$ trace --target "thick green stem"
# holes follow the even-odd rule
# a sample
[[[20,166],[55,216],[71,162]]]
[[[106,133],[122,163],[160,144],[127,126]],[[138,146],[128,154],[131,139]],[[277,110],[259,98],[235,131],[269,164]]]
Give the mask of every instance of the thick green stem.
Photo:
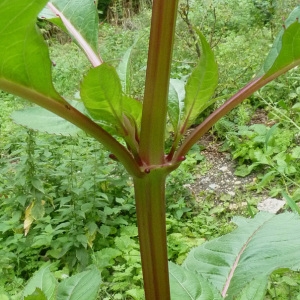
[[[166,236],[165,199],[165,187],[166,171],[161,169],[153,170],[143,178],[135,178],[134,180],[136,203],[140,245],[143,273],[145,295],[147,300],[170,300],[169,276],[168,271],[167,245]]]
[[[153,8],[151,29],[149,49],[143,108],[141,128],[140,149],[140,155],[145,164],[162,164],[164,160],[165,129],[167,110],[167,100],[169,85],[170,70],[177,11],[178,4],[178,0],[153,0]]]

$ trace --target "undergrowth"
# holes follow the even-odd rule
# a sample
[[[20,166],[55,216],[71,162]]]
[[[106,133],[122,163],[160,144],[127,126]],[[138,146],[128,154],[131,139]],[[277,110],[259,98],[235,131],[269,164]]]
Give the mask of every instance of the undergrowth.
[[[95,264],[101,272],[104,284],[99,299],[142,299],[143,295],[141,270],[132,183],[120,165],[108,158],[109,154],[96,143],[82,134],[76,137],[52,136],[31,131],[13,124],[9,118],[11,112],[26,105],[22,100],[1,92],[0,127],[0,293],[5,293],[17,300],[26,282],[38,268],[48,262],[52,263],[52,271],[59,280],[83,270],[91,263]],[[215,126],[212,133],[223,142],[223,149],[231,153],[237,164],[236,175],[246,176],[253,172],[257,173],[257,182],[253,187],[256,193],[262,193],[280,197],[282,190],[286,190],[296,202],[300,200],[300,157],[299,136],[300,106],[299,70],[295,69],[280,79],[270,84],[243,104]],[[217,96],[225,96],[244,84],[257,70],[262,52],[268,53],[272,32],[281,25],[273,22],[276,18],[260,23],[266,14],[246,1],[223,1],[228,6],[212,1],[209,9],[201,13],[196,1],[190,1],[190,20],[210,37],[220,68],[220,86]],[[233,227],[229,220],[236,213],[230,210],[226,196],[221,206],[216,206],[214,195],[206,195],[200,205],[192,191],[186,185],[194,183],[195,173],[200,173],[203,159],[200,147],[196,146],[179,169],[172,173],[167,184],[167,211],[168,251],[169,259],[180,264],[192,247],[231,231]],[[101,24],[100,48],[105,60],[117,65],[127,48],[135,42],[135,59],[131,64],[133,74],[132,95],[138,98],[142,96],[145,72],[150,13],[146,10],[130,21],[132,26],[119,28],[105,23]],[[68,99],[76,98],[77,86],[88,67],[88,62],[75,45],[69,43],[61,44],[51,39],[51,56],[53,63],[53,75],[56,89]],[[187,24],[179,18],[171,78],[185,78],[198,58],[190,35],[186,36]],[[283,270],[272,275],[269,285],[267,299],[299,299],[299,274]],[[267,122],[252,125],[251,120],[257,108],[265,112]],[[251,217],[251,211],[246,208],[240,208],[239,212]],[[280,0],[274,14],[280,14]],[[235,60],[239,53],[243,53],[243,59]],[[255,208],[250,196],[246,201]],[[251,36],[260,42],[254,45]],[[287,6],[293,7],[294,3],[290,0]],[[230,203],[239,200],[230,198]],[[86,182],[88,176],[93,179]],[[243,14],[237,13],[243,9]]]

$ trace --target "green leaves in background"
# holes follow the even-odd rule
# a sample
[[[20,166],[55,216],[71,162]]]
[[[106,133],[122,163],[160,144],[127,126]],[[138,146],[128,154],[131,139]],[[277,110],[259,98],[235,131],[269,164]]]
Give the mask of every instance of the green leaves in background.
[[[81,129],[69,122],[55,114],[43,108],[38,106],[30,107],[18,111],[14,111],[11,116],[12,119],[15,123],[30,129],[51,134],[61,135],[66,136],[71,136],[78,135],[81,131]],[[82,102],[76,101],[70,101],[70,104],[78,110],[84,112],[85,109]]]
[[[100,273],[95,267],[91,270],[82,272],[66,279],[61,282],[58,286],[56,300],[93,300],[97,299],[98,292],[101,282],[101,278]]]
[[[257,76],[263,76],[264,79],[278,72],[283,73],[290,69],[299,64],[300,58],[300,26],[299,22],[300,12],[300,6],[299,6],[290,14],[285,23],[285,28],[281,30],[274,43],[272,48],[269,53],[265,61],[262,69]]]
[[[295,269],[299,267],[300,260],[299,256],[300,238],[300,233],[297,229],[300,225],[300,217],[292,213],[287,213],[276,215],[264,212],[261,212],[252,219],[248,219],[240,217],[233,220],[239,227],[231,233],[206,243],[194,249],[190,252],[182,267],[189,272],[177,270],[171,266],[171,283],[185,299],[201,299],[197,293],[202,290],[205,296],[204,287],[207,288],[203,283],[202,276],[212,284],[228,300],[235,299],[254,299],[258,300],[263,299],[266,291],[268,276],[275,270],[282,268],[286,268]],[[190,274],[191,272],[198,277],[198,281]],[[215,299],[213,298],[202,298],[205,299]]]
[[[51,62],[49,58],[47,47],[42,36],[36,28],[36,17],[48,1],[42,0],[30,0],[26,1],[18,0],[4,0],[0,2],[0,89],[19,95],[34,97],[33,94],[39,94],[47,97],[53,100],[64,102],[63,98],[56,92],[52,84],[51,71]]]
[[[58,283],[53,274],[49,271],[50,265],[43,267],[34,275],[26,286],[24,290],[22,299],[27,300],[32,300],[36,299],[41,300],[45,299],[50,300],[94,300],[97,298],[98,292],[101,282],[101,276],[99,271],[94,267],[90,270],[79,273],[73,276],[69,277]]]
[[[51,267],[49,265],[45,266],[44,266],[37,272],[35,274],[30,280],[23,290],[23,296],[22,300],[28,296],[37,294],[36,293],[36,288],[40,289],[47,298],[49,300],[56,300],[55,297],[56,290],[57,286],[57,282],[54,276],[49,269]]]
[[[210,99],[213,95],[215,90],[218,83],[218,68],[215,60],[214,55],[210,47],[205,38],[200,31],[197,31],[202,48],[201,56],[198,64],[188,79],[185,89],[186,90],[186,94],[184,102],[185,105],[184,110],[183,125],[184,131],[191,125],[199,115],[203,111],[215,101]]]
[[[142,109],[142,103],[136,100],[123,95],[121,83],[117,73],[115,69],[106,63],[104,63],[98,67],[91,69],[83,80],[81,87],[81,98],[86,108],[94,120],[99,122],[100,124],[105,123],[107,128],[114,134],[124,137],[131,135],[131,131],[136,131],[139,127]]]
[[[94,1],[86,0],[51,0],[39,15],[40,18],[45,18],[62,29],[70,34],[75,41],[84,51],[94,66],[101,64],[101,59],[98,53],[98,15],[96,5]]]
[[[185,82],[181,80],[177,79],[170,79],[169,94],[168,101],[168,112],[169,118],[173,128],[173,130],[176,134],[180,129],[179,127],[180,125],[181,119],[183,115],[184,106],[185,92]]]

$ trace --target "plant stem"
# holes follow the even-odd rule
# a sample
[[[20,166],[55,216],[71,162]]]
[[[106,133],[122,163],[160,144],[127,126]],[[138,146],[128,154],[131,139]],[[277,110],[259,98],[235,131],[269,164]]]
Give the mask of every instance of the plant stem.
[[[116,156],[119,161],[123,164],[130,175],[140,177],[144,175],[138,164],[134,159],[131,153],[111,135],[100,126],[70,105],[66,101],[60,102],[31,88],[24,87],[18,84],[0,77],[0,85],[1,89],[26,99],[52,112],[77,126],[88,134],[92,136],[101,143]]]
[[[165,187],[166,171],[163,169],[153,170],[143,178],[134,178],[135,194],[140,246],[143,272],[144,286],[146,300],[170,300],[167,248],[165,211]]]
[[[169,87],[170,70],[174,37],[178,3],[178,0],[154,0],[153,4],[152,19],[150,39],[145,89],[141,127],[140,150],[140,156],[145,164],[149,165],[153,164],[158,165],[164,162],[165,126],[166,126],[167,104],[168,91]]]

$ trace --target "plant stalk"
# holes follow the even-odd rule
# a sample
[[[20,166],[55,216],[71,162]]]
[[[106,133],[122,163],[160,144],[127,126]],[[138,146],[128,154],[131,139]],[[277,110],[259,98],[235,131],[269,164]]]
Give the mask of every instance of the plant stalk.
[[[153,0],[152,19],[147,68],[141,127],[140,150],[140,156],[146,165],[157,165],[164,163],[165,137],[165,131],[167,111],[167,102],[169,86],[170,72],[177,12],[178,4],[178,0]]]
[[[166,225],[165,210],[165,181],[167,173],[165,169],[157,169],[152,171],[143,178],[134,178],[136,205],[140,247],[143,273],[145,296],[146,300],[170,300],[170,294],[167,251]]]

